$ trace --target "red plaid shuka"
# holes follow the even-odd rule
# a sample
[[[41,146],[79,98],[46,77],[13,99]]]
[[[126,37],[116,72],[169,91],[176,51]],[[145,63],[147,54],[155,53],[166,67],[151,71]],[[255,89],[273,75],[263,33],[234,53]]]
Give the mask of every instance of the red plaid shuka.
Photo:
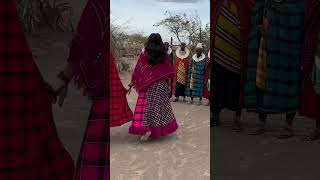
[[[85,132],[82,145],[77,163],[77,168],[74,180],[110,180],[110,159],[109,161],[110,154],[110,150],[109,141],[110,133],[109,122],[110,124],[108,111],[109,109],[109,104],[108,97],[104,97],[98,98],[93,98],[93,102],[87,126]]]
[[[132,120],[133,118],[133,114],[128,104],[126,97],[127,90],[124,88],[119,76],[118,71],[115,65],[115,60],[111,53],[110,54],[110,85],[111,101],[110,112],[111,110],[110,117],[110,127],[119,126],[120,126]]]
[[[1,0],[0,3],[0,180],[19,180],[23,179],[34,180],[68,180],[72,179],[74,172],[74,167],[72,158],[65,149],[58,137],[52,115],[51,99],[43,79],[33,59],[32,54],[28,46],[23,29],[19,21],[16,5],[14,0]]]
[[[205,72],[204,85],[204,98],[205,98],[209,100],[211,99],[210,96],[210,92],[208,88],[208,84],[210,80],[210,75],[211,71],[212,63],[210,59],[210,58],[209,56],[206,60]]]

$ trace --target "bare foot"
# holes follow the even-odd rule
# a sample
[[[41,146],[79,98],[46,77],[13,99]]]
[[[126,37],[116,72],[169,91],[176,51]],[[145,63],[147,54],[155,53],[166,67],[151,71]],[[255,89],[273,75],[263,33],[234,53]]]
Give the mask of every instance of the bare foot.
[[[151,134],[150,130],[149,132],[147,132],[141,137],[141,141],[145,142],[148,141],[151,135]]]

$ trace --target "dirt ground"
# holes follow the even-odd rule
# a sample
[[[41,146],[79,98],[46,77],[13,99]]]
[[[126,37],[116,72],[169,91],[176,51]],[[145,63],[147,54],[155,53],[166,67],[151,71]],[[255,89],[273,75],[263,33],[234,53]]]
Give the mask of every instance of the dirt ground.
[[[254,128],[257,121],[256,115],[247,113],[242,116],[246,127],[242,133],[231,133],[231,126],[233,118],[233,113],[225,111],[222,117],[224,124],[222,128],[211,128],[211,154],[212,158],[211,171],[211,176],[213,180],[296,180],[320,180],[319,168],[320,156],[320,145],[319,141],[313,142],[305,142],[304,139],[305,134],[311,131],[315,124],[312,120],[297,116],[295,120],[294,128],[296,137],[289,139],[277,139],[276,137],[283,126],[285,122],[285,115],[273,115],[268,118],[268,127],[269,133],[265,136],[251,136],[247,134]]]

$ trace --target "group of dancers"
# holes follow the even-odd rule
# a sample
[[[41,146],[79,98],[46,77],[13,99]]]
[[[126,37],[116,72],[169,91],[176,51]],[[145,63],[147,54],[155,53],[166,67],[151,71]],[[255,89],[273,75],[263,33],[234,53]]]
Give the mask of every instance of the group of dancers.
[[[320,1],[314,0],[242,0],[220,0],[214,2],[213,25],[213,62],[211,74],[212,80],[211,121],[211,127],[221,126],[220,115],[221,109],[228,109],[235,112],[233,129],[239,132],[242,128],[241,110],[245,109],[250,112],[258,113],[259,121],[256,128],[250,135],[262,135],[267,132],[266,121],[268,114],[286,114],[286,122],[282,132],[280,133],[279,138],[288,138],[294,136],[293,122],[297,112],[301,115],[316,120],[316,128],[311,134],[306,136],[306,140],[315,140],[320,139],[320,84],[319,41],[320,27],[319,23],[320,11]]]
[[[173,66],[174,70],[174,77],[172,81],[170,97],[175,96],[174,102],[178,102],[180,97],[183,97],[183,102],[185,102],[185,98],[188,97],[191,99],[190,103],[193,104],[194,102],[194,98],[199,98],[199,106],[201,103],[203,98],[210,99],[210,72],[211,68],[210,59],[210,50],[207,56],[206,55],[203,48],[202,43],[198,43],[196,47],[196,52],[193,54],[186,45],[183,41],[174,53],[168,42],[165,43],[167,50],[167,52],[170,58],[170,61]]]

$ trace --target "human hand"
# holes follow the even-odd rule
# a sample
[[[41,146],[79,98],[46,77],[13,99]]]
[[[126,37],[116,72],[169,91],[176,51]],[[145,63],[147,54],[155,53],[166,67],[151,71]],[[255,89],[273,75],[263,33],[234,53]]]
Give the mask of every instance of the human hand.
[[[45,82],[46,87],[49,93],[50,97],[52,101],[52,103],[56,103],[57,99],[55,91],[53,87],[47,82]]]
[[[64,81],[59,78],[58,77],[55,83],[55,85],[53,89],[56,96],[56,98],[54,102],[52,103],[56,104],[58,99],[58,103],[61,108],[67,95],[68,90],[68,86]]]
[[[131,93],[132,86],[131,88],[130,86],[127,90],[127,95],[130,95]]]

